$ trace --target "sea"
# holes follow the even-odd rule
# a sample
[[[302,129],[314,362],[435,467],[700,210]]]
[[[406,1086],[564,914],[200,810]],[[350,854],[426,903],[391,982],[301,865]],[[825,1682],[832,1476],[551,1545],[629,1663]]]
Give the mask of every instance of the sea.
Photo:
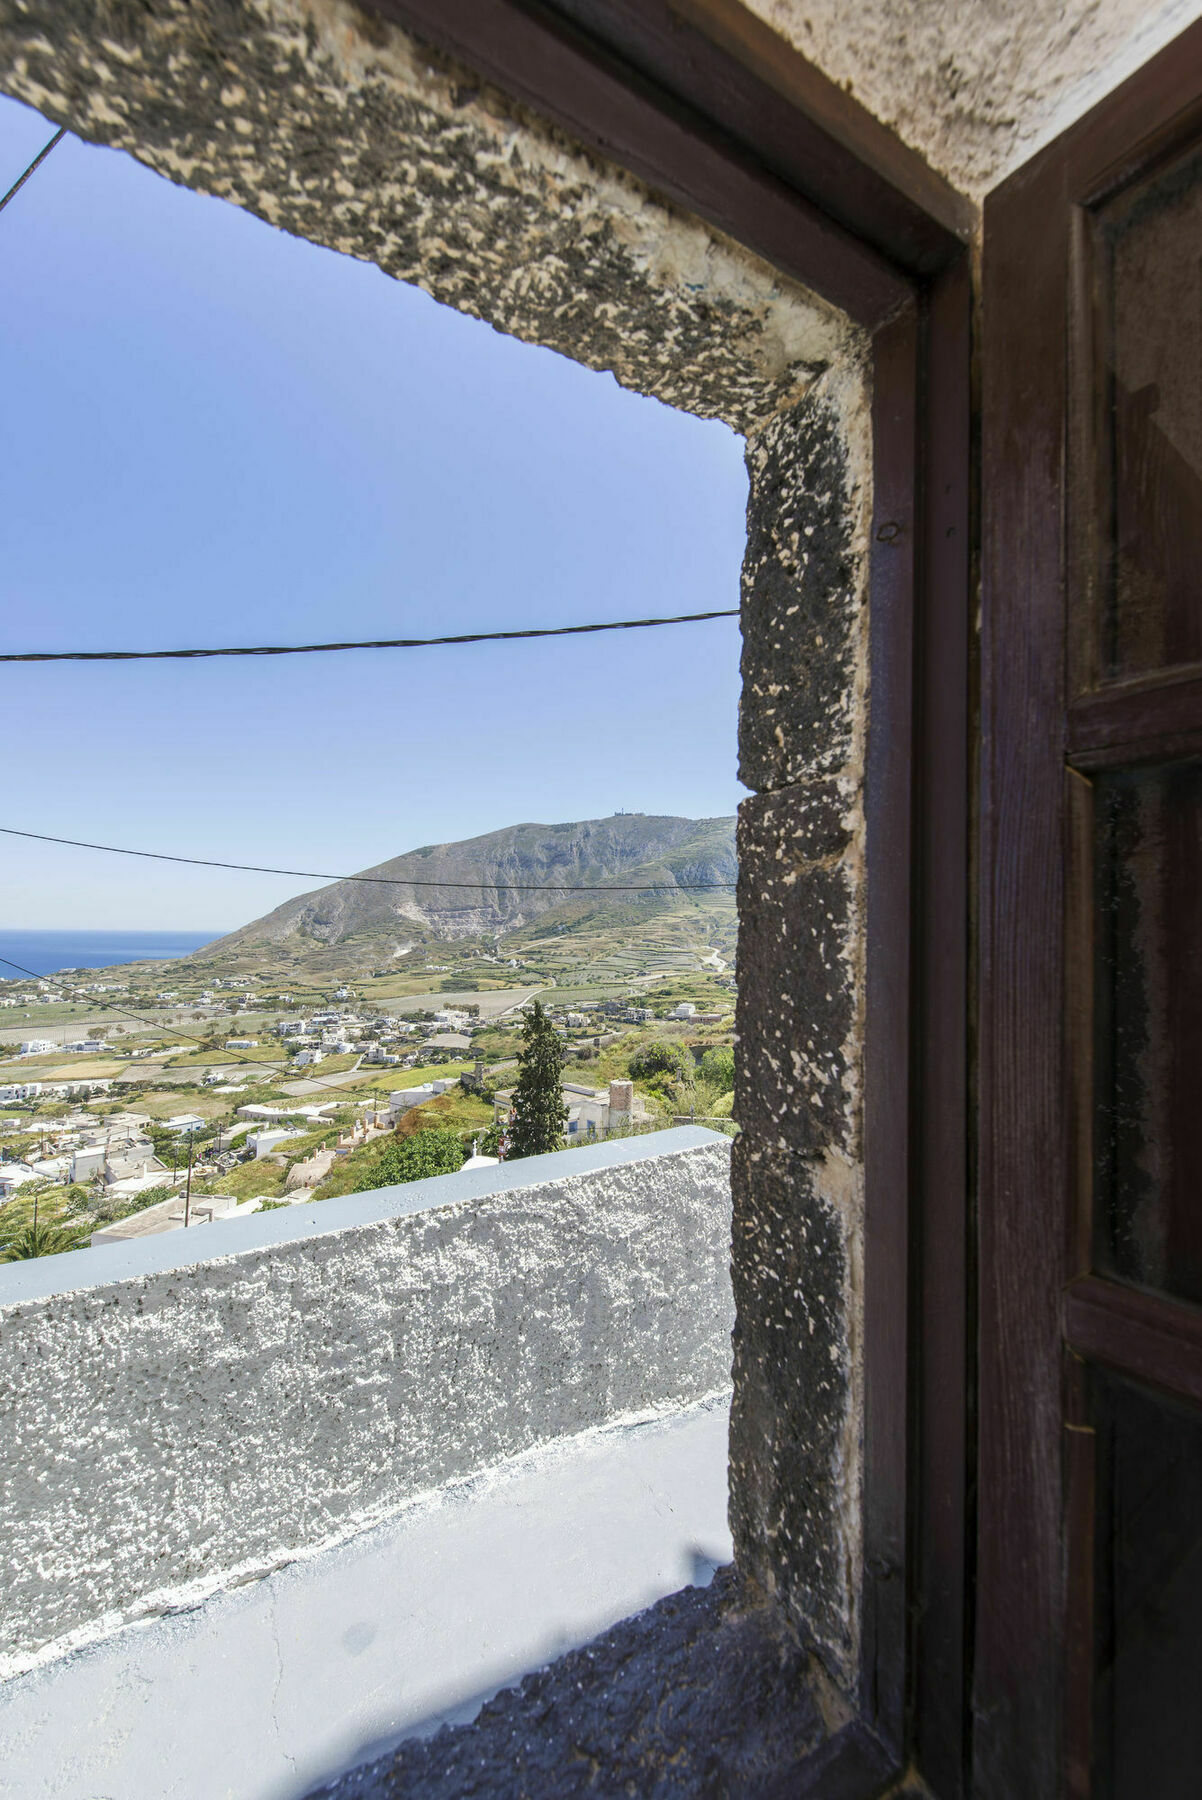
[[[68,931],[16,930],[0,928],[0,979],[16,979],[25,972],[43,976],[74,968],[99,968],[121,963],[181,957],[218,937],[222,932],[83,930]]]

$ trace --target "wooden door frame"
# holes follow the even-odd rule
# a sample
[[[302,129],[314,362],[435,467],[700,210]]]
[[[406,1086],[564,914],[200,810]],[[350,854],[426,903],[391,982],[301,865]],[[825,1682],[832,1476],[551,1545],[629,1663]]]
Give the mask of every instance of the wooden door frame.
[[[1202,25],[1195,25],[988,197],[983,218],[982,549],[979,1116],[980,1291],[979,1464],[974,1792],[1048,1800],[1081,1775],[1067,1761],[1066,1720],[1080,1715],[1069,1610],[1073,1518],[1084,1531],[1093,1515],[1073,1417],[1075,1364],[1064,1349],[1066,1333],[1086,1342],[1093,1321],[1089,1280],[1066,1287],[1088,1271],[1089,1251],[1073,1213],[1073,1093],[1067,1064],[1069,957],[1067,870],[1074,820],[1066,770],[1068,677],[1065,605],[1070,493],[1070,367],[1074,240],[1082,208],[1150,147],[1200,113]],[[1146,1306],[1132,1294],[1133,1332],[1138,1339]],[[1166,1353],[1160,1342],[1145,1347],[1153,1363]]]
[[[968,1754],[968,1564],[971,1528],[971,1234],[968,1203],[967,1032],[972,540],[970,204],[868,113],[733,0],[371,0],[373,9],[486,78],[664,196],[723,230],[847,313],[873,335],[874,510],[870,600],[872,714],[867,785],[867,921],[864,1595],[860,1713],[795,1791],[867,1795],[917,1757],[934,1792],[949,1800],[963,1794]]]

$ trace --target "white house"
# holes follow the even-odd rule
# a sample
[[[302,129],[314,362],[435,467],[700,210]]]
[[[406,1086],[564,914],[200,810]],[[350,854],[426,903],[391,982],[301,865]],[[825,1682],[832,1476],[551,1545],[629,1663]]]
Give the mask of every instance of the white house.
[[[631,1081],[614,1080],[605,1088],[596,1089],[569,1082],[562,1083],[563,1101],[568,1113],[563,1133],[569,1140],[592,1136],[601,1137],[646,1118],[646,1105],[641,1096],[635,1095]],[[512,1090],[496,1094],[496,1108],[499,1119],[507,1116],[512,1097]]]
[[[185,1197],[180,1194],[99,1229],[91,1234],[90,1242],[92,1246],[116,1243],[182,1229],[185,1221]],[[227,1218],[258,1210],[258,1199],[239,1204],[232,1195],[193,1196],[187,1209],[189,1226],[211,1222],[214,1218]]]
[[[299,1067],[314,1066],[320,1063],[324,1058],[324,1051],[320,1048],[310,1048],[301,1050],[294,1059],[295,1065]]]
[[[389,1112],[395,1121],[417,1106],[448,1090],[454,1083],[447,1080],[438,1080],[406,1089],[393,1091],[389,1098]]]
[[[72,1153],[69,1173],[71,1182],[80,1183],[88,1181],[102,1170],[106,1160],[104,1145],[79,1147]]]
[[[249,1147],[253,1150],[255,1158],[259,1159],[275,1150],[281,1143],[306,1134],[296,1128],[280,1127],[272,1127],[248,1134],[247,1141]]]
[[[171,1118],[164,1122],[164,1129],[180,1135],[191,1135],[204,1129],[207,1122],[200,1115],[190,1114],[183,1114]]]
[[[28,1082],[26,1083],[12,1083],[0,1085],[0,1103],[22,1101],[38,1098],[42,1094],[43,1084],[39,1082]]]
[[[14,1161],[0,1164],[0,1201],[6,1200],[22,1185],[38,1178],[36,1171],[24,1162]]]
[[[44,1054],[56,1051],[60,1047],[52,1040],[33,1039],[22,1042],[20,1046],[20,1056],[30,1056]]]
[[[685,1001],[679,1004],[674,1008],[671,1016],[678,1019],[691,1019],[697,1011],[696,1007],[693,1003]]]
[[[241,1049],[253,1047],[258,1047],[259,1040],[252,1038],[238,1038],[226,1040],[226,1048],[233,1049]]]

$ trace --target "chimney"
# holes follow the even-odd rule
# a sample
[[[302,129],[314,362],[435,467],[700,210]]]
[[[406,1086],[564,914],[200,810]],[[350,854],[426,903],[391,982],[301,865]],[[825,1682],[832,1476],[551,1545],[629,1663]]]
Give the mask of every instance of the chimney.
[[[609,1105],[611,1122],[617,1115],[631,1115],[633,1108],[633,1083],[628,1080],[612,1080],[609,1085]]]

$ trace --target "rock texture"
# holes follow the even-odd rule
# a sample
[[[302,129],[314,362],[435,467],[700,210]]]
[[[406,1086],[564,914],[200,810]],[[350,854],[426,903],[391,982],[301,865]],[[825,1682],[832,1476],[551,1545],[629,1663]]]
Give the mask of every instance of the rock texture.
[[[597,1795],[747,1797],[789,1793],[791,1776],[824,1736],[825,1721],[807,1690],[808,1659],[771,1610],[746,1605],[732,1571],[721,1571],[708,1589],[683,1589],[488,1702],[472,1725],[444,1729],[320,1789],[310,1800],[558,1800]],[[781,1707],[781,1691],[795,1695],[794,1706]]]
[[[774,1597],[843,1682],[852,1680],[858,1646],[861,1488],[860,1320],[863,1219],[862,1082],[864,979],[863,787],[868,718],[866,542],[869,456],[862,390],[850,370],[830,377],[749,443],[749,537],[744,573],[744,689],[740,724],[741,774],[758,792],[739,809],[739,985],[735,1115],[743,1128],[733,1153],[733,1267],[737,1314],[731,1438],[731,1518],[738,1562],[746,1578]]]
[[[234,201],[285,230],[366,260],[515,336],[549,346],[671,404],[748,430],[800,392],[843,351],[852,336],[837,313],[716,232],[658,200],[637,181],[599,163],[470,73],[425,50],[375,14],[335,0],[58,0],[0,0],[0,85],[85,138],[124,148],[175,182]]]
[[[515,929],[556,909],[568,899],[569,886],[622,884],[670,889],[677,884],[735,881],[734,818],[700,820],[633,814],[575,823],[517,825],[466,841],[421,847],[372,867],[356,877],[290,900],[272,912],[194,954],[205,959],[258,943],[281,944],[299,935],[330,946],[366,932],[392,934],[396,943],[408,942],[414,930],[445,940]],[[671,893],[654,898],[671,902]]]

